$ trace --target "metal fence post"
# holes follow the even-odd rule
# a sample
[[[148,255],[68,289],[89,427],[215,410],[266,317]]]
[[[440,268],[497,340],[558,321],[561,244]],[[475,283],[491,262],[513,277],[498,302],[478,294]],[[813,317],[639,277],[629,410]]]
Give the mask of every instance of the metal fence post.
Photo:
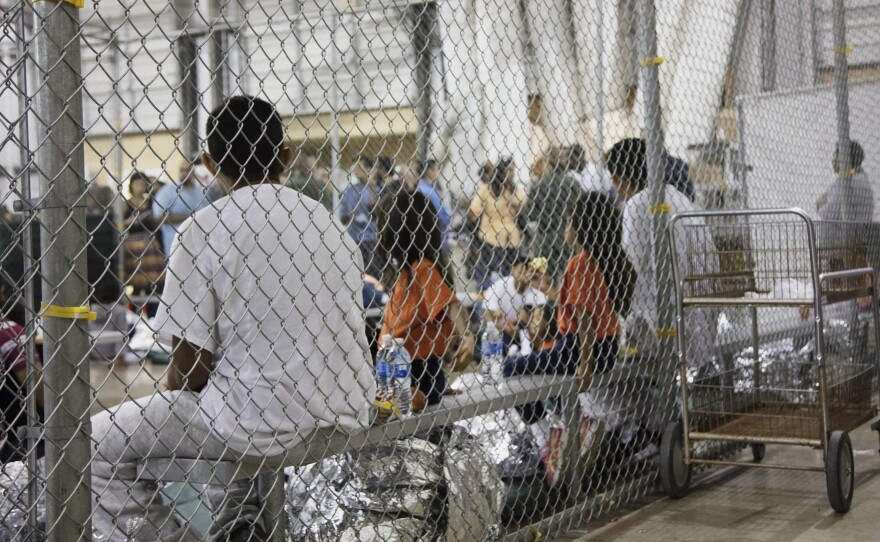
[[[656,287],[657,293],[658,327],[656,331],[659,345],[658,378],[662,387],[661,392],[667,394],[670,402],[662,407],[671,418],[674,393],[675,340],[671,330],[675,329],[673,310],[666,290],[672,287],[671,261],[666,236],[668,217],[665,208],[665,189],[663,160],[664,144],[660,100],[659,67],[662,61],[657,52],[656,15],[654,0],[640,0],[639,5],[639,28],[645,113],[645,135],[647,170],[647,185],[651,195],[651,208],[653,212],[653,231]]]
[[[26,352],[27,360],[26,407],[28,434],[25,441],[27,452],[27,467],[29,475],[28,490],[28,503],[35,503],[37,499],[37,440],[32,429],[39,427],[39,420],[36,396],[37,378],[35,332],[36,332],[34,275],[36,270],[36,264],[33,253],[33,231],[34,211],[26,204],[23,209],[28,217],[21,232],[25,274],[23,283],[25,303],[27,313],[27,337]],[[19,92],[19,110],[20,116],[19,129],[21,165],[21,183],[20,196],[24,202],[28,202],[32,196],[31,185],[31,169],[33,157],[30,146],[30,109],[32,105],[29,93],[27,66],[30,53],[28,36],[32,21],[28,22],[30,4],[22,2],[17,23],[16,50],[19,64],[17,73]],[[30,506],[28,512],[28,524],[30,531],[36,533],[38,528],[37,506]]]
[[[39,24],[36,30],[36,64],[39,81],[36,116],[40,143],[35,164],[44,183],[41,202],[41,270],[43,282],[43,302],[56,307],[73,308],[88,304],[86,249],[88,240],[85,222],[84,198],[87,187],[83,177],[84,168],[81,59],[78,8],[69,3],[42,1],[34,5]],[[75,318],[43,317],[44,332],[45,440],[47,484],[46,499],[46,526],[49,541],[69,541],[75,539],[91,540],[90,398],[87,321]]]
[[[415,91],[414,101],[416,105],[417,120],[420,130],[417,146],[417,155],[423,160],[429,157],[432,143],[435,136],[436,128],[434,121],[434,90],[432,85],[433,59],[433,50],[436,39],[437,15],[437,4],[432,2],[410,4],[408,11],[411,27],[411,41],[416,60],[413,71]]]
[[[846,193],[846,203],[842,209],[842,217],[847,221],[851,221],[854,217],[854,205],[852,188],[853,164],[851,152],[848,92],[848,64],[847,55],[851,52],[846,40],[845,6],[843,0],[834,0],[832,7],[833,29],[833,37],[835,56],[835,89],[836,101],[839,169],[837,173]]]
[[[181,116],[182,151],[187,162],[192,161],[200,149],[199,143],[198,122],[199,94],[197,69],[198,55],[196,41],[191,32],[197,12],[196,4],[185,0],[174,0],[172,8],[176,14],[179,34],[177,38],[176,49],[180,72],[180,83],[178,88]]]

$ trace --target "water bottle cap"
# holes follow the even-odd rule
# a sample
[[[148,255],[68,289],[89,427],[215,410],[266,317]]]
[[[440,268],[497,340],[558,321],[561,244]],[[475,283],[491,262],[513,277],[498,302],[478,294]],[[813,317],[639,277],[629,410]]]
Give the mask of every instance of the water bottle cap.
[[[397,345],[402,347],[404,344],[404,339],[402,338],[394,338],[394,343]]]
[[[382,337],[382,346],[390,346],[392,343],[392,336],[389,334],[384,334]]]

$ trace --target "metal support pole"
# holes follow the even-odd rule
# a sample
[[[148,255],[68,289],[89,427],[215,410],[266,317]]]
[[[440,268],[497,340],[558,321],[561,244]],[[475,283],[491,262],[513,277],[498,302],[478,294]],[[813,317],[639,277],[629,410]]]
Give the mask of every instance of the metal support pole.
[[[821,41],[820,32],[818,0],[810,0],[811,32],[811,52],[812,60],[813,84],[817,86],[820,82],[820,45]]]
[[[123,195],[124,173],[124,162],[125,158],[122,110],[122,101],[120,97],[120,81],[122,77],[122,72],[120,68],[122,53],[118,39],[118,35],[114,35],[110,43],[111,51],[113,95],[112,102],[112,114],[115,133],[115,144],[113,150],[114,178],[115,182],[116,196],[113,201],[113,222],[119,234],[119,243],[116,253],[116,279],[122,284],[130,278],[125,275],[125,251],[122,247],[122,239],[125,232],[123,225],[126,201]]]
[[[605,35],[604,23],[605,1],[599,1],[596,6],[597,12],[595,16],[598,21],[594,45],[595,53],[598,57],[594,76],[596,89],[595,104],[596,130],[594,139],[596,147],[595,161],[601,176],[605,170],[604,147],[604,127],[605,97],[604,93],[605,73],[604,61]]]
[[[761,0],[761,78],[763,91],[771,91],[776,89],[777,63],[776,3],[775,0]]]
[[[852,189],[853,162],[851,158],[850,131],[848,96],[848,65],[847,56],[850,50],[846,40],[846,28],[844,0],[834,0],[832,7],[833,27],[835,58],[835,89],[836,101],[839,169],[837,173],[845,192],[845,204],[842,209],[844,220],[851,221],[854,217],[854,205]]]
[[[198,54],[195,38],[190,34],[190,29],[194,24],[194,19],[196,12],[196,4],[187,0],[175,0],[173,8],[177,16],[180,33],[176,41],[176,51],[178,59],[180,72],[180,85],[178,89],[178,98],[182,114],[181,123],[181,137],[183,144],[184,159],[188,162],[192,161],[199,151],[198,118],[199,96],[197,70]]]
[[[22,238],[22,248],[24,268],[24,301],[27,318],[25,331],[27,339],[26,347],[27,369],[26,392],[26,409],[28,434],[25,439],[21,439],[25,446],[28,472],[28,503],[32,503],[28,510],[28,525],[30,533],[36,533],[38,528],[37,507],[32,504],[37,502],[37,484],[38,478],[36,450],[38,439],[34,438],[40,422],[35,392],[37,384],[36,347],[35,343],[36,327],[34,280],[36,265],[33,256],[33,226],[35,218],[34,210],[28,205],[23,208],[26,213],[27,219],[23,221]],[[33,158],[30,148],[30,109],[32,104],[28,89],[27,65],[29,56],[28,27],[26,20],[31,14],[29,2],[21,2],[17,25],[16,47],[18,60],[19,122],[19,138],[21,162],[21,181],[20,196],[25,203],[31,200],[31,165]]]
[[[41,198],[42,250],[41,265],[43,302],[58,307],[80,307],[88,303],[86,248],[88,241],[83,200],[87,189],[83,176],[84,168],[81,59],[78,9],[68,2],[41,1],[34,4],[40,27],[36,31],[36,64],[38,72],[37,114],[40,146],[37,152],[37,168],[44,183]],[[87,322],[82,319],[44,317],[44,383],[46,487],[46,525],[48,541],[91,540],[91,487],[90,392],[88,358],[89,347]]]
[[[332,15],[331,33],[330,64],[332,68],[332,81],[330,91],[330,124],[331,177],[334,187],[334,210],[337,204],[336,194],[341,194],[347,184],[348,179],[343,177],[341,166],[340,132],[339,115],[341,106],[340,99],[340,91],[338,81],[341,65],[339,56],[340,52],[337,39],[338,32],[341,22],[341,12],[343,8],[331,3],[333,11]]]
[[[657,336],[659,345],[659,376],[663,391],[669,395],[669,403],[664,405],[667,416],[672,416],[675,393],[673,382],[676,344],[672,330],[676,328],[670,290],[672,282],[671,263],[666,232],[668,218],[667,213],[662,211],[665,207],[665,191],[663,157],[664,139],[661,114],[659,74],[660,63],[657,58],[656,14],[654,0],[639,0],[639,29],[645,113],[645,133],[647,172],[647,185],[651,195],[651,208],[657,211],[653,215],[653,233],[658,322]]]
[[[431,81],[433,66],[432,50],[433,42],[432,37],[436,23],[437,13],[436,4],[433,2],[413,3],[409,8],[409,15],[412,27],[411,41],[416,60],[415,64],[414,75],[416,114],[420,132],[418,137],[417,152],[420,159],[427,159],[430,153],[431,145],[435,130],[433,119],[434,96]]]

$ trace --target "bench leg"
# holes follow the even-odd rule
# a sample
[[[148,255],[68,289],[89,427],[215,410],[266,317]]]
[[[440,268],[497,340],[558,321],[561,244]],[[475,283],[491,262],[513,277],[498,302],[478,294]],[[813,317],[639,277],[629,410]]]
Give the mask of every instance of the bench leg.
[[[267,472],[260,474],[256,477],[256,488],[262,507],[261,515],[264,519],[264,523],[271,531],[269,542],[285,542],[287,534],[287,517],[284,507],[285,502],[284,481],[284,473],[282,468],[277,473]]]

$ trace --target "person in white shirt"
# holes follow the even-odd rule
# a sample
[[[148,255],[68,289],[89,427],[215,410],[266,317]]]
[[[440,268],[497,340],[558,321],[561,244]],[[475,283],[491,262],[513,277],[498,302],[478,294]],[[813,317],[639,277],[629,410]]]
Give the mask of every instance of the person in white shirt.
[[[159,335],[169,337],[174,349],[163,392],[127,403],[92,418],[94,446],[93,490],[100,498],[94,518],[95,528],[112,540],[177,540],[189,534],[187,524],[165,507],[155,485],[134,480],[138,463],[148,457],[224,459],[261,464],[296,444],[333,431],[349,432],[367,425],[375,393],[361,298],[363,264],[357,245],[324,206],[281,184],[281,175],[292,159],[281,120],[272,105],[255,97],[232,97],[211,113],[207,125],[208,152],[203,163],[229,194],[183,223],[170,261],[158,321]],[[275,527],[261,524],[252,489],[246,483],[227,486],[209,485],[206,491],[216,511],[210,539],[244,540],[253,533],[257,540]]]
[[[528,258],[524,255],[518,255],[511,269],[510,275],[496,280],[484,293],[485,320],[494,322],[510,337],[514,337],[518,334],[520,321],[520,311],[525,307],[541,307],[547,303],[547,296],[532,286],[534,271]]]
[[[851,177],[851,190],[848,192],[840,175],[839,149],[835,148],[832,160],[832,166],[837,177],[817,201],[817,211],[820,219],[828,221],[838,221],[849,220],[857,222],[871,222],[873,218],[874,204],[874,195],[870,180],[862,167],[865,157],[865,152],[862,146],[856,141],[850,141],[850,147],[851,161],[853,173]],[[846,214],[849,206],[851,215]]]
[[[575,144],[565,149],[569,156],[569,176],[577,180],[585,192],[600,192],[608,195],[617,200],[617,195],[613,187],[611,176],[607,170],[594,163],[587,161],[585,151],[581,145]]]
[[[607,164],[616,190],[625,203],[623,218],[623,246],[637,273],[631,309],[624,322],[624,333],[628,345],[636,347],[641,353],[656,354],[658,345],[656,334],[659,324],[657,305],[658,293],[655,275],[653,214],[648,211],[651,206],[651,191],[647,184],[646,147],[642,139],[625,139],[614,145],[608,154]],[[689,309],[685,320],[688,364],[693,367],[705,366],[714,353],[716,334],[715,309]],[[673,263],[685,274],[704,274],[719,270],[714,241],[705,228],[689,228],[688,235],[701,237],[693,240],[706,249],[700,258],[687,259],[682,242],[677,248]],[[675,188],[664,183],[665,201],[669,208],[668,216],[698,209],[687,196]],[[675,308],[675,290],[671,282],[659,290],[671,310]],[[701,225],[705,222],[698,217],[687,221],[687,225]],[[685,228],[685,222],[681,221],[676,228]]]

